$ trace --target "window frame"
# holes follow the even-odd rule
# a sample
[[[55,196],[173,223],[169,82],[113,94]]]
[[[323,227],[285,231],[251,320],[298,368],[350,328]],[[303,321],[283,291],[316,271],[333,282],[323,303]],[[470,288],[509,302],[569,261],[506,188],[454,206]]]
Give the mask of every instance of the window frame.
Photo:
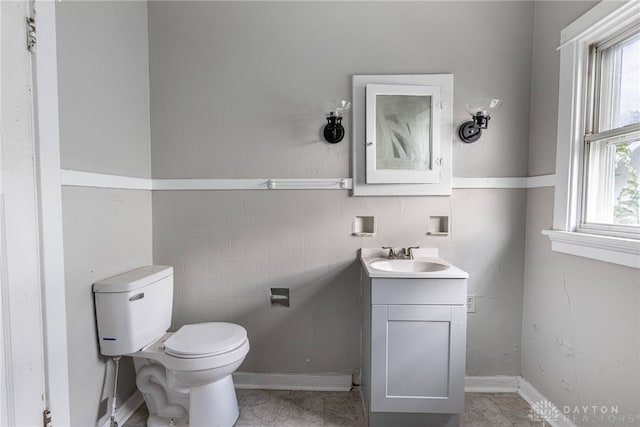
[[[640,269],[640,240],[614,225],[592,226],[583,227],[582,201],[584,192],[584,161],[586,155],[585,132],[587,124],[591,125],[590,88],[591,47],[608,39],[635,25],[640,11],[640,2],[601,2],[561,31],[559,90],[557,145],[556,160],[556,184],[554,202],[553,229],[542,231],[552,240],[552,250],[632,267]]]
[[[603,117],[601,102],[604,96],[608,98],[612,96],[613,87],[602,88],[602,66],[607,50],[630,38],[637,38],[640,34],[640,24],[635,24],[630,27],[626,27],[617,33],[589,46],[589,57],[587,91],[585,111],[585,134],[583,141],[581,196],[579,202],[579,220],[576,232],[599,234],[615,237],[626,237],[640,240],[640,225],[625,225],[593,221],[588,221],[589,186],[591,157],[592,148],[595,143],[608,141],[612,142],[633,140],[640,136],[640,123],[617,127],[601,131],[600,127]]]

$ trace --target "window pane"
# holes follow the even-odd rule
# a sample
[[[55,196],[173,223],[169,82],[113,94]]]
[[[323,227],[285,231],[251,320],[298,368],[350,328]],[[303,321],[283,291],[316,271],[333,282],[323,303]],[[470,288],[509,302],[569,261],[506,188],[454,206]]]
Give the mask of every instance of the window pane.
[[[623,224],[636,225],[640,224],[640,184],[639,180],[640,170],[640,140],[629,144],[620,144],[616,146],[616,157],[615,184],[614,193],[616,198],[614,206],[614,224]]]
[[[600,91],[599,132],[620,127],[635,123],[640,123],[640,34],[635,34],[634,36],[607,49],[602,52]]]
[[[590,143],[588,169],[586,222],[602,224],[640,225],[640,139],[636,138],[634,140],[616,144],[606,140]]]

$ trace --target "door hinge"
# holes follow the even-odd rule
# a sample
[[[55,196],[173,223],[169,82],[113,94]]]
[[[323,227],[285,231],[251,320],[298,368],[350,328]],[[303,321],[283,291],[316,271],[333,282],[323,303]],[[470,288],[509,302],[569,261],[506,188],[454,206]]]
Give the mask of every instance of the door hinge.
[[[33,52],[35,51],[37,41],[36,36],[36,25],[34,17],[27,17],[26,20],[27,27],[26,30],[26,44],[28,51]]]
[[[52,427],[52,420],[51,411],[47,409],[46,408],[43,412],[43,427]]]

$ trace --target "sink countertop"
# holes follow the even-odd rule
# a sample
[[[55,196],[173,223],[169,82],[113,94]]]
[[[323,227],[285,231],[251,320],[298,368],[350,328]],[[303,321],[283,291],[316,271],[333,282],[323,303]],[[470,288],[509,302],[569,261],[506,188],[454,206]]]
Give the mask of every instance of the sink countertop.
[[[377,248],[360,248],[360,260],[369,277],[374,278],[463,278],[465,279],[469,277],[468,273],[439,257],[438,248],[421,248],[413,250],[414,260],[428,261],[448,265],[447,269],[439,271],[423,272],[407,272],[385,271],[372,268],[368,265],[372,262],[380,260],[389,260],[388,255],[388,250]]]

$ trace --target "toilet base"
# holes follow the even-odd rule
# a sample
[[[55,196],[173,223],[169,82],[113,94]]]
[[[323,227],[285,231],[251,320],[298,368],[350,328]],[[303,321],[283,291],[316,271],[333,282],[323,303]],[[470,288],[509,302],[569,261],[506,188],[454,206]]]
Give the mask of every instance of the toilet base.
[[[246,339],[241,346],[225,353],[199,358],[176,358],[165,353],[163,345],[166,336],[133,354],[137,374],[136,382],[147,403],[150,415],[147,427],[156,427],[156,422],[161,422],[160,426],[175,425],[183,419],[188,419],[190,427],[232,427],[238,418],[239,412],[232,374],[240,366],[249,350],[249,343]]]
[[[188,418],[184,417],[176,418],[169,418],[161,417],[151,414],[150,414],[147,420],[147,427],[170,427],[168,426],[177,427],[189,427]]]
[[[216,382],[199,386],[191,386],[189,394],[189,423],[190,427],[231,427],[235,423],[239,416],[239,412],[235,390],[231,374]]]

